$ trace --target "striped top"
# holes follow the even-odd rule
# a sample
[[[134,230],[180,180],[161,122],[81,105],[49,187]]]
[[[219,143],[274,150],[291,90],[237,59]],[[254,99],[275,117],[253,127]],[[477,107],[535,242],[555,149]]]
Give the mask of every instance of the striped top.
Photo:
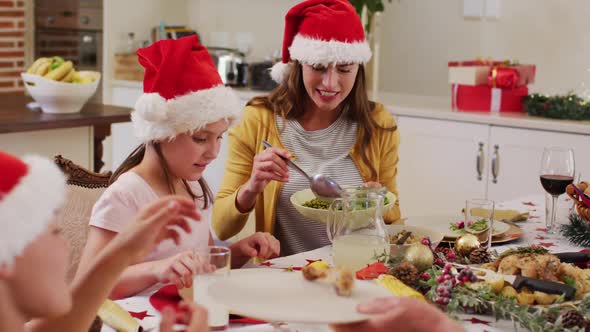
[[[307,132],[296,120],[290,119],[285,120],[276,114],[276,121],[283,145],[289,151],[296,156],[296,163],[310,175],[321,173],[330,177],[341,185],[359,185],[364,181],[349,154],[355,142],[357,136],[358,124],[346,118],[344,111],[341,116],[327,128]],[[297,191],[309,188],[309,181],[297,172],[290,169],[290,180],[283,185],[279,197],[276,215],[275,237],[281,242],[281,255],[287,256],[301,252],[315,249],[330,244],[326,231],[326,225],[306,218],[299,214],[290,202],[290,196]]]

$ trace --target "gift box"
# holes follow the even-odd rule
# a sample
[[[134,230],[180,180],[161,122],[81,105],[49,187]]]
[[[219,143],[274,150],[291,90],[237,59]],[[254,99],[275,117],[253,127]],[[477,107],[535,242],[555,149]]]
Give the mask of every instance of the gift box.
[[[475,60],[471,61],[457,61],[448,63],[449,71],[449,83],[453,84],[474,85],[487,85],[491,87],[504,88],[511,88],[523,86],[534,83],[536,71],[536,65],[516,64],[506,61],[498,61]]]
[[[522,86],[510,89],[493,88],[486,85],[478,85],[474,86],[470,85],[452,84],[452,104],[453,110],[464,111],[514,112],[524,112],[523,102],[523,98],[528,95],[528,87]]]

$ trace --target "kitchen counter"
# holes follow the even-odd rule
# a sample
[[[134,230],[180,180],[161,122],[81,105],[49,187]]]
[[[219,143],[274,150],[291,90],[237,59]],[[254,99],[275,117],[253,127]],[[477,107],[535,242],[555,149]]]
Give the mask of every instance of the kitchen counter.
[[[84,106],[81,112],[68,114],[57,114],[45,113],[40,110],[30,110],[25,105],[33,100],[21,93],[4,94],[0,100],[0,134],[43,130],[50,129],[58,129],[80,127],[93,127],[94,139],[94,170],[99,171],[103,164],[102,159],[102,142],[106,137],[110,135],[110,127],[112,123],[126,122],[130,120],[130,108],[90,103]]]
[[[379,93],[376,100],[386,105],[393,114],[406,116],[473,123],[485,124],[508,127],[543,130],[568,133],[590,135],[590,121],[583,121],[561,120],[530,116],[525,113],[519,113],[509,112],[501,113],[479,112],[464,112],[454,111],[451,106],[450,97],[438,97],[411,95],[388,93]]]
[[[400,94],[385,92],[380,92],[375,100],[386,105],[393,114],[398,115],[454,121],[485,124],[499,126],[542,130],[569,133],[590,135],[590,121],[583,121],[561,120],[529,116],[525,113],[520,113],[460,112],[452,110],[450,97],[440,97]],[[247,88],[234,88],[241,100],[248,100],[254,96],[268,94],[270,91],[260,91]],[[119,80],[113,82],[113,86],[142,89],[142,81],[127,81]]]

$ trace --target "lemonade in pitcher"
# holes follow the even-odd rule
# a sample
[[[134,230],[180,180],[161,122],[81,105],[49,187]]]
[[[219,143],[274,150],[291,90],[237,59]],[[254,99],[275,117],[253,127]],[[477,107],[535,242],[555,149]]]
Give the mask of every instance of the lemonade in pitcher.
[[[380,236],[360,234],[348,234],[350,235],[337,236],[333,241],[333,257],[335,266],[340,267],[346,267],[352,269],[353,271],[357,271],[363,268],[368,264],[376,262],[378,256],[382,256],[384,254],[389,255],[390,250],[390,246],[387,240]]]
[[[382,212],[384,196],[378,192],[367,190],[352,192],[339,199],[334,200],[330,206],[327,222],[328,235],[333,244],[332,253],[334,262],[337,267],[347,267],[355,271],[363,268],[369,264],[376,262],[378,257],[389,255],[390,247],[386,235]]]

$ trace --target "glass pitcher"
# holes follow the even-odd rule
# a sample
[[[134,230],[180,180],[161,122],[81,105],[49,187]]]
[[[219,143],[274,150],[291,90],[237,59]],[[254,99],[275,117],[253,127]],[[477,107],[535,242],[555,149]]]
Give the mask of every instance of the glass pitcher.
[[[332,253],[335,266],[340,267],[346,267],[355,271],[363,268],[367,265],[376,262],[378,258],[389,255],[390,247],[383,219],[383,208],[384,196],[378,191],[369,188],[347,189],[343,198],[334,199],[328,210],[327,227],[328,236],[332,244]]]

